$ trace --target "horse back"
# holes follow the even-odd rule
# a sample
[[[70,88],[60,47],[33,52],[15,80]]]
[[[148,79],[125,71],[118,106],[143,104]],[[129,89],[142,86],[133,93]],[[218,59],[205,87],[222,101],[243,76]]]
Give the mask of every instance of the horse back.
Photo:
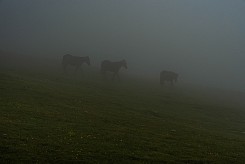
[[[170,71],[163,71],[160,73],[160,77],[167,80],[171,80],[177,78],[178,76],[178,74],[174,72]]]
[[[63,64],[78,65],[82,64],[82,57],[75,56],[69,55],[71,54],[67,54],[63,56],[63,61],[62,62]]]

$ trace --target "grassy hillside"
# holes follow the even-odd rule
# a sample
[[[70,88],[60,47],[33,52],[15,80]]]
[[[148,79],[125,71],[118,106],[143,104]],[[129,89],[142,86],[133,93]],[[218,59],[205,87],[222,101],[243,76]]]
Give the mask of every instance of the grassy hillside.
[[[179,87],[173,88],[162,88],[150,82],[143,82],[139,79],[125,79],[120,82],[103,81],[98,77],[86,74],[80,77],[57,75],[49,73],[2,71],[0,75],[0,162],[33,162],[37,163],[56,162],[84,162],[89,163],[100,162],[129,163],[133,162],[148,163],[245,163],[245,109],[226,104],[229,101],[213,94],[208,95],[206,91],[190,90]],[[215,97],[219,97],[219,103],[215,103]]]

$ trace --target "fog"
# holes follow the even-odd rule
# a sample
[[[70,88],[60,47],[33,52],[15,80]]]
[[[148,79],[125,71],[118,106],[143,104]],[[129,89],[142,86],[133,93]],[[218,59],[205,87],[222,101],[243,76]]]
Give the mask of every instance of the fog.
[[[191,83],[214,87],[218,87],[245,91],[245,78],[244,74],[245,70],[245,65],[243,64],[245,60],[245,1],[239,0],[234,1],[228,0],[136,0],[91,0],[42,0],[38,1],[28,0],[1,0],[0,5],[0,50],[4,52],[12,52],[18,54],[30,55],[34,58],[53,58],[61,61],[62,56],[67,53],[78,56],[90,56],[92,66],[99,67],[101,60],[108,59],[114,61],[123,59],[127,60],[128,66],[126,73],[158,78],[159,72],[163,70],[170,70],[179,73],[180,77],[179,83]]]

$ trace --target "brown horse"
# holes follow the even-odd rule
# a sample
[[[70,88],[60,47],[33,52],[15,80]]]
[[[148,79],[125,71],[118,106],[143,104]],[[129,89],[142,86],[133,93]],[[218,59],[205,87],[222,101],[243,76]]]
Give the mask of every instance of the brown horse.
[[[120,80],[119,74],[118,73],[119,71],[123,66],[126,70],[127,68],[127,64],[125,60],[123,60],[116,62],[112,62],[108,60],[105,60],[101,62],[101,73],[105,75],[103,76],[106,76],[106,72],[112,72],[113,74],[112,79],[113,81],[116,75],[119,80]]]
[[[170,83],[173,87],[174,82],[177,82],[178,76],[178,74],[174,72],[170,71],[162,71],[160,74],[160,84],[163,85],[164,85],[165,80],[166,81],[170,82]]]
[[[67,54],[63,56],[62,65],[64,71],[66,71],[67,66],[70,65],[75,66],[76,69],[76,73],[77,71],[81,66],[83,63],[87,63],[85,64],[90,65],[90,60],[88,56],[84,57],[73,56],[69,54]]]

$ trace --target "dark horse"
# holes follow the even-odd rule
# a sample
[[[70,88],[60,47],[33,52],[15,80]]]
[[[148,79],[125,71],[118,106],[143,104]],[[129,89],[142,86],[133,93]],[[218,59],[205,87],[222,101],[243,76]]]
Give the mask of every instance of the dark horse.
[[[101,73],[105,75],[103,76],[106,76],[106,72],[112,72],[113,74],[112,80],[114,80],[115,76],[119,77],[117,78],[120,79],[119,75],[118,73],[122,66],[123,67],[126,69],[127,69],[127,64],[125,60],[123,60],[116,62],[112,62],[108,60],[105,60],[101,62]]]
[[[67,54],[63,56],[62,64],[64,72],[65,71],[66,71],[67,66],[70,65],[75,66],[76,70],[76,71],[80,68],[83,63],[87,63],[85,64],[90,65],[90,60],[88,56],[84,57],[73,56],[69,54]]]
[[[164,85],[165,80],[166,81],[170,82],[173,87],[173,83],[176,82],[177,82],[178,76],[178,74],[174,72],[170,71],[162,71],[160,74],[160,84],[163,85]]]

